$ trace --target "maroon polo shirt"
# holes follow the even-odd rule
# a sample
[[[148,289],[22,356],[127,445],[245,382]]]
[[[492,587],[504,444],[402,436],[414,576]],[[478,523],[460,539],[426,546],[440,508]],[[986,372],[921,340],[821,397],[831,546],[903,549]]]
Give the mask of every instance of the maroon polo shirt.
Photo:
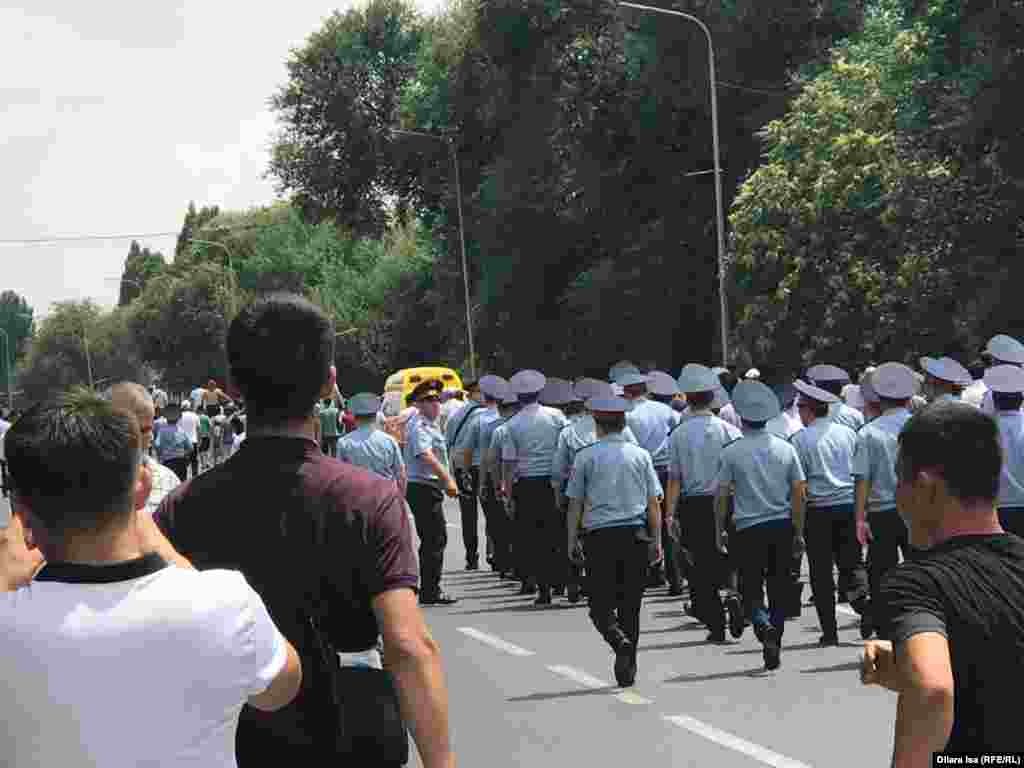
[[[158,524],[175,548],[199,569],[223,568],[241,571],[266,604],[278,628],[301,650],[308,642],[304,619],[309,609],[307,596],[318,584],[327,617],[326,630],[339,651],[359,651],[375,646],[380,631],[370,605],[375,596],[389,590],[417,587],[418,575],[407,512],[394,484],[366,470],[323,455],[316,443],[306,438],[251,435],[231,459],[174,490],[161,504],[155,516]],[[314,547],[317,520],[323,520],[324,547]]]

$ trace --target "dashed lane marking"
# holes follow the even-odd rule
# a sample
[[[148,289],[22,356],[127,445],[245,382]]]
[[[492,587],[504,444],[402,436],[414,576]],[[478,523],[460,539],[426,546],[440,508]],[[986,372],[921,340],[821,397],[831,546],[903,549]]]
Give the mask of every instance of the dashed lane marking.
[[[666,721],[725,747],[746,755],[774,768],[811,768],[805,764],[780,754],[761,746],[687,716],[682,715],[664,717]]]
[[[551,671],[572,681],[591,689],[604,689],[612,687],[611,683],[599,679],[591,676],[581,670],[571,667],[559,665],[546,667]],[[651,701],[630,691],[624,691],[614,697],[626,704],[640,705],[651,704]]]
[[[528,650],[507,642],[497,637],[471,627],[459,627],[458,631],[491,647],[513,655],[522,657],[535,655],[533,651]]]
[[[849,607],[844,605],[836,605],[836,612],[855,617],[859,617],[859,615],[856,611]]]

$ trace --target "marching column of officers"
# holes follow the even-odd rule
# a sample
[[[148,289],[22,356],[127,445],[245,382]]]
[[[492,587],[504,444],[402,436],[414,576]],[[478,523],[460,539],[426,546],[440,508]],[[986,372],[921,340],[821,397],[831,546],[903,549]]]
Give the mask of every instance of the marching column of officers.
[[[408,397],[418,410],[406,425],[402,451],[385,435],[372,436],[379,399],[365,394],[352,399],[363,433],[342,441],[338,456],[407,485],[406,497],[420,537],[421,603],[455,603],[440,587],[447,528],[442,509],[443,496],[459,497],[468,571],[479,568],[478,500],[485,516],[487,560],[500,578],[521,581],[520,595],[534,595],[540,607],[563,595],[573,604],[587,596],[591,621],[613,651],[616,681],[624,687],[635,682],[640,610],[645,588],[668,582],[670,595],[680,596],[687,581],[690,599],[684,609],[709,629],[708,642],[725,643],[751,628],[761,645],[766,670],[779,668],[786,620],[800,616],[802,558],[806,554],[823,647],[839,645],[836,590],[860,617],[860,636],[885,635],[873,609],[884,573],[911,556],[906,526],[896,510],[896,458],[900,429],[927,402],[960,398],[992,414],[998,422],[1005,452],[998,510],[1005,530],[1024,535],[1024,344],[1000,334],[985,347],[987,370],[976,378],[954,359],[920,358],[922,375],[896,361],[869,368],[854,387],[847,372],[834,365],[812,365],[792,386],[771,390],[753,369],[738,384],[728,371],[688,363],[677,379],[659,370],[645,374],[626,361],[611,368],[608,381],[585,378],[573,383],[526,369],[507,380],[491,374],[466,384],[471,399],[438,427],[443,382],[424,381]],[[862,410],[844,403],[851,387]]]

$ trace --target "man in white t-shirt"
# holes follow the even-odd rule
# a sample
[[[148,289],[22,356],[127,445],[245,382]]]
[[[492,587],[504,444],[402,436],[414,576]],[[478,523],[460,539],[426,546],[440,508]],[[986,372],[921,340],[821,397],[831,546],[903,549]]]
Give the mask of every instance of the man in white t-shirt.
[[[5,440],[14,515],[23,526],[26,546],[40,549],[46,561],[27,586],[0,594],[0,633],[5,648],[0,656],[0,722],[4,723],[3,763],[12,766],[183,766],[235,768],[235,729],[244,704],[272,712],[292,702],[302,681],[298,655],[272,621],[261,599],[239,573],[221,570],[196,571],[172,549],[143,508],[150,478],[141,457],[141,435],[134,416],[87,392],[32,409],[9,432]]]
[[[189,437],[193,446],[193,451],[189,458],[189,464],[192,468],[192,477],[198,476],[199,472],[199,436],[198,432],[199,424],[199,416],[193,409],[193,405],[192,401],[186,400],[181,403],[181,415],[179,421],[179,426]]]

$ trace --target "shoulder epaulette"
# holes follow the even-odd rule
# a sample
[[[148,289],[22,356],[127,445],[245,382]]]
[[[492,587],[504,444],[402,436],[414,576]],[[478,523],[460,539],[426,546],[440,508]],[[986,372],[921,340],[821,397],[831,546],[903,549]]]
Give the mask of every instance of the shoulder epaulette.
[[[799,434],[804,431],[805,428],[801,428],[788,437],[784,438],[787,442],[792,443],[793,439]]]
[[[723,443],[722,450],[734,444],[739,442],[744,439],[742,436],[741,437],[735,438],[724,444]]]

